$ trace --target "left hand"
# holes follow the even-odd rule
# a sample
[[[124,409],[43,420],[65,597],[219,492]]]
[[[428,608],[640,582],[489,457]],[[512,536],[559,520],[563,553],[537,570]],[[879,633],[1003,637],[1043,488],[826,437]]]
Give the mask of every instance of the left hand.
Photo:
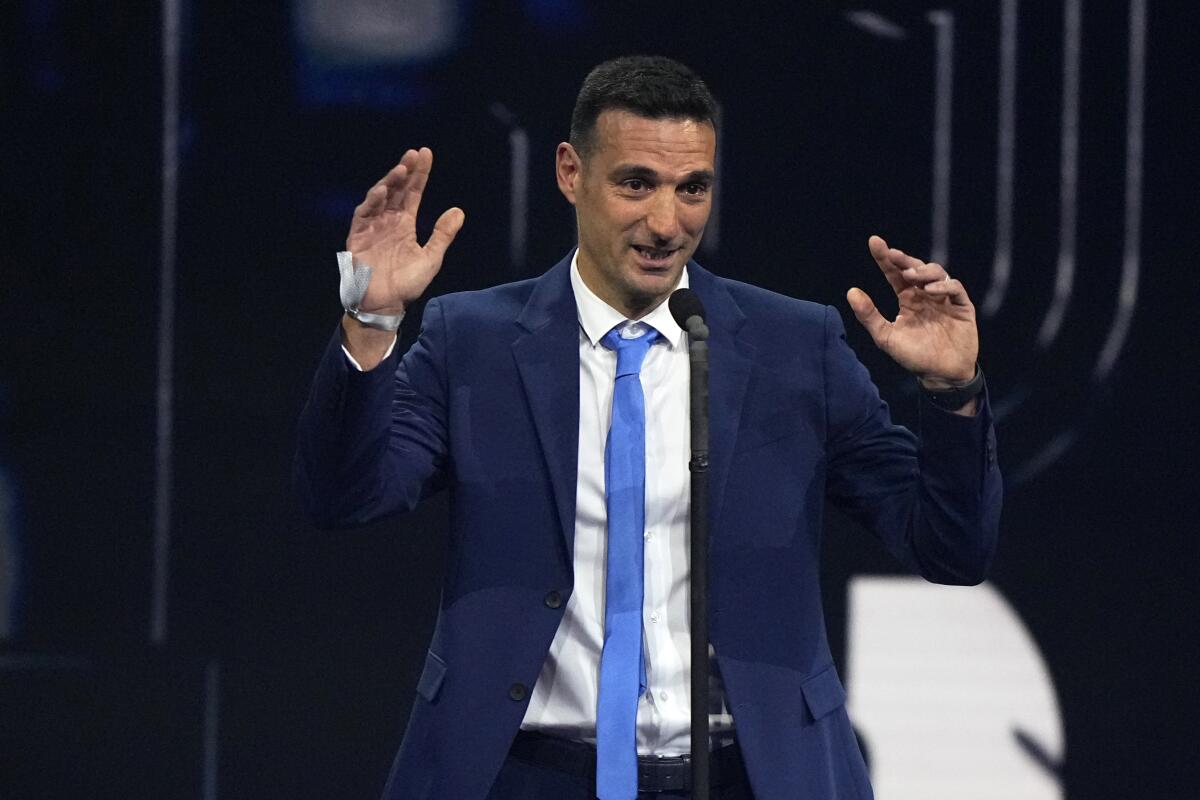
[[[895,320],[890,322],[884,318],[868,295],[859,288],[849,289],[847,299],[855,315],[879,347],[903,367],[918,376],[927,387],[934,389],[965,383],[973,378],[978,355],[978,337],[975,308],[961,282],[951,278],[941,265],[924,262],[887,245],[880,236],[871,236],[868,243],[869,249],[896,295],[899,307]]]

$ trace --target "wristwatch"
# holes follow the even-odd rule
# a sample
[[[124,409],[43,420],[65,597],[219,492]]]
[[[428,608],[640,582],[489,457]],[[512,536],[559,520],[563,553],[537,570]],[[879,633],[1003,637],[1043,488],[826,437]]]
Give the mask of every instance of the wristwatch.
[[[982,370],[977,363],[974,377],[965,384],[936,390],[927,388],[918,378],[918,385],[922,394],[934,405],[946,411],[958,411],[983,392],[986,384]]]

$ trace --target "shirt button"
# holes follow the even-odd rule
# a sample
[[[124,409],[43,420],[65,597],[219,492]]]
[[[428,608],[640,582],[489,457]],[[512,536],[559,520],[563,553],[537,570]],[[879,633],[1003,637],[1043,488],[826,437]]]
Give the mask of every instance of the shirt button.
[[[659,696],[660,700],[665,701],[663,702],[667,701],[668,697],[668,693],[664,691],[660,691]]]
[[[511,700],[518,702],[522,701],[528,696],[528,688],[523,684],[518,682],[511,685],[508,691],[508,694]]]
[[[557,591],[552,591],[545,596],[544,601],[545,606],[551,609],[559,609],[562,605],[562,595]]]
[[[652,612],[649,616],[649,620],[653,623],[657,623],[659,618],[657,612]]]
[[[653,533],[648,530],[644,532],[644,540],[648,542],[652,539]]]

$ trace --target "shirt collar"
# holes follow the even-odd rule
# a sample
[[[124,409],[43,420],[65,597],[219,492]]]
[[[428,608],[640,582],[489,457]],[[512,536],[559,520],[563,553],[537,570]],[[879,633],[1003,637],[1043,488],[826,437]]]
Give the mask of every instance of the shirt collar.
[[[581,329],[593,347],[597,346],[607,332],[628,319],[601,299],[584,283],[577,266],[578,247],[571,260],[570,276]],[[657,330],[661,339],[672,349],[684,346],[684,332],[671,315],[667,302],[663,302],[639,320]],[[688,272],[685,265],[676,289],[689,287]]]

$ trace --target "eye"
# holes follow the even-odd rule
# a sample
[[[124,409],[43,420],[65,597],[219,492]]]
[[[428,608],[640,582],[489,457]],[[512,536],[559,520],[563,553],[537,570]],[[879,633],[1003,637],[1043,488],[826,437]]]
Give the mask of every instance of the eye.
[[[683,193],[691,197],[703,197],[709,190],[708,184],[700,182],[692,182],[683,186]]]
[[[622,183],[624,187],[634,192],[641,192],[648,188],[648,184],[643,180],[639,178],[629,178]]]

